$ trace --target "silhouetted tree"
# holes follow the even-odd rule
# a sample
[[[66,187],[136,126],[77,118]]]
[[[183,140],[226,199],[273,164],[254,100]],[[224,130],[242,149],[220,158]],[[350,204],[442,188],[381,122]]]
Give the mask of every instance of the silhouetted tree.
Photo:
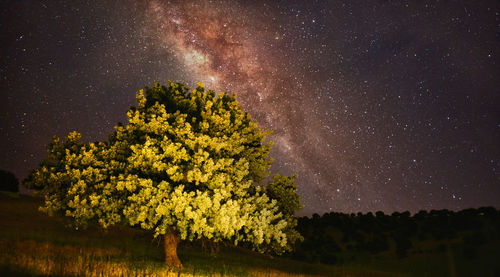
[[[4,191],[17,192],[19,191],[19,182],[18,180],[12,172],[4,170],[0,170],[0,190]]]

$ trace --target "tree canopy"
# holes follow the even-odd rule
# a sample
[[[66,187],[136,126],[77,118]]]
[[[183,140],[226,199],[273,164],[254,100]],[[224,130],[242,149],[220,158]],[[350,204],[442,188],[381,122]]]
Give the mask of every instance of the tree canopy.
[[[48,155],[32,173],[25,182],[27,186],[41,188],[45,198],[45,204],[41,209],[49,214],[60,213],[73,218],[79,227],[95,220],[105,228],[118,223],[123,223],[155,231],[155,235],[172,235],[191,240],[205,238],[215,241],[226,240],[251,244],[256,250],[280,253],[290,248],[301,235],[294,229],[296,225],[295,211],[301,208],[293,178],[278,175],[266,186],[260,183],[270,174],[269,170],[272,160],[269,156],[272,142],[265,142],[268,132],[261,130],[248,113],[243,112],[235,97],[205,89],[201,82],[193,92],[182,83],[169,82],[169,86],[155,85],[136,94],[137,107],[131,107],[127,113],[128,124],[116,126],[108,141],[92,143],[82,143],[80,133],[73,132],[63,139],[54,138],[48,149]]]

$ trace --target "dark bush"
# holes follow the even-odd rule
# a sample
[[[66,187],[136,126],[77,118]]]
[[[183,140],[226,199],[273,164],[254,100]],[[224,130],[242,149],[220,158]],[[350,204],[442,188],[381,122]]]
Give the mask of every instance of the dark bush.
[[[482,232],[478,231],[476,231],[476,232],[468,234],[469,235],[464,236],[464,243],[470,245],[481,245],[485,243],[486,242],[486,238]]]
[[[5,170],[0,170],[0,190],[3,191],[18,192],[19,190],[19,186],[18,188],[19,182],[18,180],[13,173]]]
[[[370,240],[366,242],[364,248],[372,254],[375,254],[389,249],[389,245],[386,236],[382,234],[377,234]]]
[[[472,260],[477,258],[476,248],[470,245],[465,245],[463,249],[463,253],[465,258],[470,259]]]
[[[441,243],[436,247],[436,251],[439,253],[442,253],[446,251],[446,245],[442,243]]]
[[[338,259],[336,255],[332,253],[328,252],[327,253],[323,253],[320,257],[320,262],[324,264],[328,264],[332,265],[337,263],[338,261]]]
[[[395,235],[394,240],[396,244],[396,252],[398,256],[398,257],[402,258],[407,256],[407,252],[410,248],[411,250],[412,245],[411,241],[406,237],[402,236],[396,236]]]

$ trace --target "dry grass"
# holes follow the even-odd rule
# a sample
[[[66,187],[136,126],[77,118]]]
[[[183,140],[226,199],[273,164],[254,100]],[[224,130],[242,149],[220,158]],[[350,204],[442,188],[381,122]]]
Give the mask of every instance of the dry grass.
[[[37,242],[33,240],[10,242],[11,241],[0,240],[0,249],[5,250],[0,253],[0,264],[6,268],[6,266],[15,272],[21,272],[36,275],[63,276],[156,276],[160,277],[201,276],[235,276],[235,274],[213,272],[209,273],[205,272],[201,272],[197,273],[195,269],[186,269],[182,271],[168,270],[162,262],[142,261],[136,261],[132,262],[119,259],[123,254],[121,250],[115,248],[107,249],[89,247],[61,246],[54,245],[46,242]],[[247,272],[248,276],[284,277],[301,276],[309,276],[304,274],[297,274],[284,272],[274,269],[252,269]]]
[[[286,259],[273,258],[240,248],[226,248],[213,257],[196,246],[186,244],[179,249],[179,255],[185,266],[182,271],[170,270],[164,265],[162,248],[152,238],[152,234],[141,230],[118,226],[103,233],[98,227],[91,225],[89,229],[77,231],[67,227],[67,223],[63,218],[51,217],[37,211],[41,201],[32,197],[8,195],[0,193],[0,276],[11,275],[77,276],[270,276],[345,276],[332,267],[303,263]]]
[[[310,276],[447,276],[447,268],[442,269],[447,263],[447,256],[442,253],[420,254],[404,259],[396,259],[388,253],[384,256],[363,256],[359,253],[343,253],[345,261],[349,261],[350,255],[356,255],[356,260],[336,266],[304,263],[299,261],[262,255],[243,248],[224,247],[214,257],[195,244],[180,244],[179,256],[184,266],[182,271],[169,270],[164,263],[163,251],[158,241],[153,240],[152,234],[143,230],[119,226],[104,232],[94,225],[85,230],[76,230],[66,227],[67,223],[62,217],[50,217],[37,211],[41,201],[32,197],[7,195],[0,193],[0,276],[158,276],[250,276],[275,277]],[[476,276],[494,276],[490,265],[496,265],[495,255],[483,256],[481,253],[499,253],[497,244],[487,245],[479,253],[481,258],[475,259],[473,265],[461,256],[457,249],[454,253],[457,275],[474,276],[467,268],[480,269],[485,273]],[[423,249],[435,247],[435,245],[418,245]]]

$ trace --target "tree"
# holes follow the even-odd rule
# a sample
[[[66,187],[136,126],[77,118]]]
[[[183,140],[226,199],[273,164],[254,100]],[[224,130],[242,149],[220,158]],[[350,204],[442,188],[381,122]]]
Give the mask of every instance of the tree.
[[[40,190],[44,189],[45,194],[60,193],[59,197],[64,197],[67,184],[70,181],[60,177],[67,173],[67,167],[66,156],[76,155],[80,155],[85,146],[81,141],[81,134],[75,132],[71,132],[62,140],[54,136],[51,143],[46,148],[47,155],[39,164],[38,168],[32,170],[28,176],[23,181],[23,185],[31,189]]]
[[[91,221],[96,221],[105,228],[118,223],[123,223],[154,231],[155,236],[164,235],[165,262],[171,267],[183,267],[177,255],[177,246],[180,240],[209,239],[215,241],[227,240],[236,243],[250,243],[257,251],[273,251],[280,254],[301,236],[293,229],[297,223],[293,215],[300,206],[293,178],[278,176],[267,187],[259,184],[269,175],[271,142],[264,142],[268,132],[262,131],[248,113],[243,112],[235,98],[222,93],[218,97],[213,90],[206,91],[201,83],[191,93],[183,83],[169,83],[168,88],[155,83],[155,87],[142,90],[136,95],[138,107],[132,107],[127,113],[129,124],[116,126],[108,141],[86,144],[80,142],[81,136],[75,132],[71,133],[62,141],[56,138],[48,147],[48,156],[30,175],[26,182],[27,186],[43,188],[42,192],[45,196],[45,205],[41,208],[49,214],[62,213],[75,219],[77,226],[83,226]]]
[[[302,205],[300,203],[300,198],[296,192],[295,175],[289,177],[276,174],[271,182],[268,183],[266,190],[267,195],[272,199],[276,200],[280,211],[284,216],[288,223],[284,230],[287,237],[288,242],[284,249],[279,245],[271,245],[271,248],[275,247],[274,251],[278,252],[283,250],[292,251],[296,242],[304,240],[303,238],[296,229],[298,222],[295,216],[295,212],[302,209]]]
[[[0,191],[5,191],[16,192],[20,191],[18,186],[19,182],[18,180],[12,172],[4,170],[0,170]]]

